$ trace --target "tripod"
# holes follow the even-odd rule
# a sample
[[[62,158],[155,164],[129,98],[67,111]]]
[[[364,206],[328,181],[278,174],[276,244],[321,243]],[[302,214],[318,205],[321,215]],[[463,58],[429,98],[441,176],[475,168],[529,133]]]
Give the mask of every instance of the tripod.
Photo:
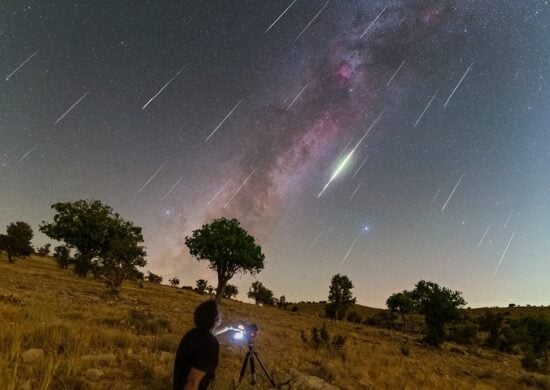
[[[240,371],[240,375],[239,379],[238,384],[240,384],[246,372],[247,366],[250,363],[250,384],[254,387],[256,383],[256,379],[255,360],[258,362],[265,375],[270,383],[274,388],[278,389],[283,385],[277,385],[272,377],[267,370],[265,366],[258,353],[254,349],[254,342],[253,338],[249,338],[248,349],[245,357]]]

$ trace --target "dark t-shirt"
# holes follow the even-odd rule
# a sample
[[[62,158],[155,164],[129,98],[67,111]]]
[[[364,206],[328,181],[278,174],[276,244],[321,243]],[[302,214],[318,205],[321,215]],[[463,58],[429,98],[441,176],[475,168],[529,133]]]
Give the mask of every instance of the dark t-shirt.
[[[173,387],[174,390],[182,390],[185,385],[189,371],[192,367],[207,373],[198,386],[200,390],[205,390],[213,379],[215,375],[215,370],[218,364],[219,344],[216,338],[208,331],[200,330],[195,328],[191,330],[182,337],[175,356]]]

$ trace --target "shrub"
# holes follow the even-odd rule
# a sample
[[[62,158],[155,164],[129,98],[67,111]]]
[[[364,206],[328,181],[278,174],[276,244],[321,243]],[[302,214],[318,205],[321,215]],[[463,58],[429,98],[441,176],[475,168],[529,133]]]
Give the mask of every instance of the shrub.
[[[470,323],[467,323],[454,326],[449,329],[447,339],[454,342],[467,345],[474,344],[477,342],[478,332],[478,327],[474,324]]]
[[[331,335],[328,330],[325,323],[321,327],[315,326],[312,327],[308,335],[303,330],[301,333],[301,337],[302,341],[317,350],[324,350],[335,354],[344,360],[346,359],[344,347],[347,340],[345,336],[339,335]]]
[[[357,313],[352,311],[353,312],[348,313],[346,320],[353,323],[362,323],[363,321],[362,317]]]
[[[150,312],[140,311],[136,309],[131,309],[127,317],[126,322],[128,326],[134,329],[141,334],[156,334],[171,331],[171,324],[167,319],[163,318],[157,318],[154,314]]]
[[[163,280],[163,277],[155,274],[153,272],[149,271],[148,270],[147,280],[151,283],[157,284],[161,284]]]
[[[410,355],[410,349],[409,347],[405,345],[401,345],[400,348],[401,353],[405,356],[409,357]]]

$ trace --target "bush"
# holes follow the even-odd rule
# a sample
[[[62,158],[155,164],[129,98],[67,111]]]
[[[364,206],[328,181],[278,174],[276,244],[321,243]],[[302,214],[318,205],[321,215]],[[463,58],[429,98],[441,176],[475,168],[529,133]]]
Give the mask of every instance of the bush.
[[[141,334],[155,334],[167,332],[171,332],[171,324],[167,319],[163,318],[157,318],[153,313],[149,312],[143,312],[136,309],[131,309],[127,317],[126,322],[128,326],[134,329]]]
[[[469,345],[477,343],[478,332],[478,328],[475,324],[469,323],[454,326],[449,329],[447,339],[451,341],[455,342],[459,344]]]
[[[409,347],[405,345],[401,345],[400,348],[401,353],[405,356],[409,357],[410,355],[410,349]]]
[[[161,284],[163,280],[163,277],[155,274],[153,272],[149,271],[148,272],[147,280],[151,283],[157,284]]]
[[[397,319],[397,315],[393,312],[384,310],[378,313],[373,316],[366,319],[366,323],[371,326],[384,327],[382,328],[393,329],[396,327],[395,320]]]
[[[363,321],[362,317],[358,314],[357,313],[352,311],[353,312],[348,313],[346,320],[353,323],[362,323]]]
[[[309,337],[303,330],[301,334],[302,341],[317,350],[324,350],[335,354],[344,360],[346,357],[344,348],[347,340],[345,336],[339,335],[330,335],[325,323],[320,327],[314,326],[311,328]]]

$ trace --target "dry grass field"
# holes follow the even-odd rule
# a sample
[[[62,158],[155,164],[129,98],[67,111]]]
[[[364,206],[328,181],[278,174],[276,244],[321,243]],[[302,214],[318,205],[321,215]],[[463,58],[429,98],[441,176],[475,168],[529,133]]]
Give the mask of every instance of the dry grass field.
[[[82,279],[65,270],[58,269],[52,260],[36,258],[18,260],[10,265],[0,254],[0,389],[170,389],[173,353],[182,334],[191,327],[192,315],[195,306],[206,298],[191,291],[147,283],[142,288],[136,283],[125,281],[119,300],[112,300],[105,296],[104,286],[92,279]],[[285,311],[271,307],[261,307],[224,299],[222,306],[225,321],[245,320],[260,325],[257,348],[270,369],[282,380],[292,368],[304,374],[317,376],[343,389],[497,389],[550,388],[550,377],[525,371],[521,366],[519,357],[477,347],[465,347],[447,343],[440,349],[427,348],[418,341],[418,336],[345,322],[326,321],[314,310]],[[216,389],[232,388],[247,349],[225,337],[221,337],[221,353]],[[316,350],[302,341],[301,333],[324,323],[331,334],[347,336],[343,356],[327,350]],[[259,388],[269,388],[263,381]]]

